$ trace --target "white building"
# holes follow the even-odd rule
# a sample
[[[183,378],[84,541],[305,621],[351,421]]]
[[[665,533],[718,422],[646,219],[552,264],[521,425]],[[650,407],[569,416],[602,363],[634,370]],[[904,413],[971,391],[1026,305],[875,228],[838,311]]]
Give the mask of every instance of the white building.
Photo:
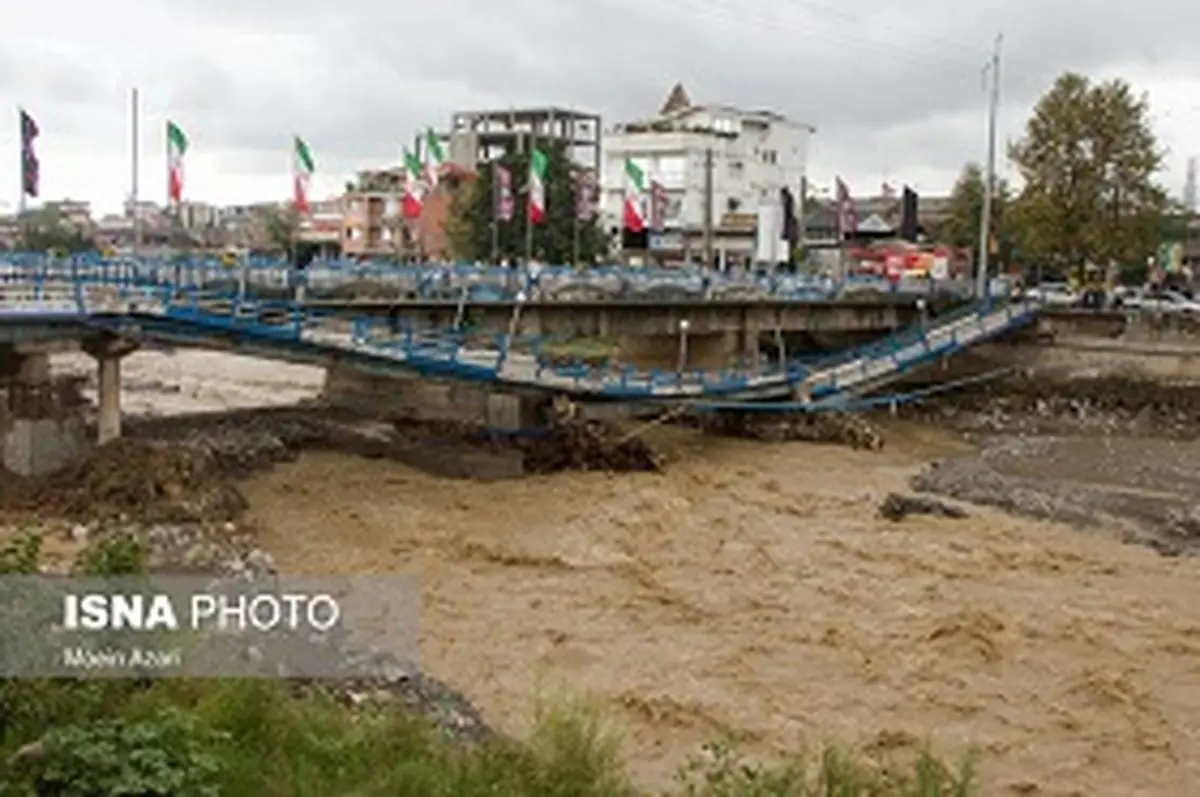
[[[816,131],[809,125],[791,121],[772,111],[749,111],[721,105],[693,105],[681,85],[675,85],[659,114],[650,119],[618,125],[604,135],[601,183],[606,227],[621,228],[626,189],[625,162],[628,158],[664,188],[667,198],[663,235],[652,236],[650,247],[671,259],[697,259],[702,257],[708,151],[712,158],[712,223],[714,231],[714,250],[721,264],[733,260],[764,259],[762,246],[757,240],[761,217],[774,231],[763,230],[769,239],[781,237],[780,190],[786,186],[797,199],[805,173],[810,136]]]

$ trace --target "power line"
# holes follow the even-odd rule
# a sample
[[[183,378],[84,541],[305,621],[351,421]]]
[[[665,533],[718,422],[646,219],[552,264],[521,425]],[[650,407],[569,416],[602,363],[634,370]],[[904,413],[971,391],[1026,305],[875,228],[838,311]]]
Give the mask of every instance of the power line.
[[[812,38],[808,41],[797,41],[797,45],[808,47],[813,43],[829,44],[845,50],[868,50],[884,64],[889,59],[903,61],[910,65],[940,70],[969,70],[974,73],[978,68],[978,62],[967,65],[966,61],[903,46],[893,41],[872,40],[847,34],[843,26],[838,26],[827,21],[767,14],[760,10],[752,10],[729,0],[673,0],[673,8],[676,12],[682,7],[699,16],[722,22],[740,25],[756,30],[768,30],[776,32],[801,33]]]
[[[888,23],[866,16],[849,12],[843,8],[815,2],[811,0],[787,0],[790,5],[811,9],[825,15],[840,17],[849,21],[858,23],[867,22],[876,30],[886,30],[918,36],[922,42],[938,44],[958,50],[966,56],[979,59],[986,57],[986,52],[982,48],[966,45],[959,41],[939,36],[932,35],[916,26],[905,26]]]

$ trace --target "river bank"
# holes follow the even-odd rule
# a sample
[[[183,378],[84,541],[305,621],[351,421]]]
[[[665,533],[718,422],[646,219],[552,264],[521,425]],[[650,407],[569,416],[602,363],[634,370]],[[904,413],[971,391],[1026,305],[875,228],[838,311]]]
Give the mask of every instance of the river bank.
[[[213,419],[131,421],[134,439],[207,440],[242,469],[220,483],[234,485],[244,505],[212,529],[287,573],[419,572],[423,592],[421,662],[503,733],[524,736],[537,703],[562,696],[594,700],[624,737],[623,754],[641,784],[660,787],[704,743],[728,737],[752,755],[771,760],[834,739],[869,754],[913,752],[927,741],[952,756],[979,747],[985,794],[1190,794],[1200,782],[1200,610],[1192,598],[1200,561],[1122,543],[1130,530],[1108,501],[1135,490],[1186,493],[1193,419],[1188,398],[1146,394],[1141,404],[1085,384],[1073,394],[964,395],[870,420],[883,447],[741,440],[683,428],[651,428],[644,437],[671,462],[657,473],[566,472],[507,481],[447,480],[396,458],[311,439],[319,410],[286,410]],[[936,460],[941,494],[963,491],[979,462],[1031,495],[1014,501],[1012,483],[975,476],[987,488],[961,497],[1007,508],[965,505],[966,517],[882,518],[878,507],[890,492],[910,492]],[[54,535],[63,549],[99,531],[78,520],[62,520]],[[1082,482],[1098,493],[1075,518]],[[1065,503],[1043,508],[1049,492]]]
[[[1200,547],[1200,389],[1188,386],[1167,386],[1117,377],[1059,382],[1016,380],[988,389],[946,396],[904,412],[913,421],[950,430],[972,447],[970,451],[931,463],[911,481],[914,488],[1027,516],[1064,522],[1084,531],[1113,535],[1128,542],[1145,544],[1167,556],[1195,553]]]

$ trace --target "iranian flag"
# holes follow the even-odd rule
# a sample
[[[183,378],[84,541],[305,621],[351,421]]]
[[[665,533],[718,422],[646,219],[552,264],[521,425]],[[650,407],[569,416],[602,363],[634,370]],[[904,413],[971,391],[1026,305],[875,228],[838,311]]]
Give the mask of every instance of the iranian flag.
[[[428,185],[431,190],[437,187],[439,180],[440,169],[446,161],[445,153],[436,135],[432,129],[428,129],[426,138],[427,150],[426,177]]]
[[[307,216],[311,211],[309,200],[309,188],[312,175],[315,170],[315,163],[309,147],[305,141],[297,136],[294,140],[294,153],[293,176],[294,185],[293,198],[296,211]]]
[[[181,203],[184,181],[184,157],[188,149],[189,142],[182,129],[175,122],[168,121],[166,126],[168,170],[168,201],[177,204]]]
[[[626,189],[624,204],[624,227],[634,233],[641,233],[646,229],[645,200],[647,189],[645,175],[642,169],[631,160],[627,158],[625,162],[625,173],[629,184]]]
[[[421,215],[423,203],[423,186],[421,182],[421,176],[424,170],[417,156],[405,150],[403,157],[405,166],[405,174],[402,204],[402,211],[405,218],[414,219]]]
[[[530,158],[530,165],[528,203],[528,217],[531,223],[540,224],[545,221],[546,207],[546,187],[545,180],[548,162],[546,154],[540,149],[532,148]]]

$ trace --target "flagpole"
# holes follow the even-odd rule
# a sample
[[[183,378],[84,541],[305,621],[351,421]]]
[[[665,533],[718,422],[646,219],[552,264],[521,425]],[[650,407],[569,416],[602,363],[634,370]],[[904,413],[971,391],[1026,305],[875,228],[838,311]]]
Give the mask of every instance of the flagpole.
[[[134,230],[134,248],[133,253],[136,257],[142,248],[143,238],[143,230],[139,204],[139,169],[140,147],[139,102],[139,92],[138,88],[133,88],[131,96],[131,125],[132,141],[131,164],[131,210],[133,214]]]
[[[575,186],[575,205],[573,211],[572,267],[576,269],[579,265],[580,253],[580,206],[579,197],[583,190],[582,179],[582,175],[577,172]]]
[[[533,223],[531,211],[532,191],[532,160],[536,142],[535,135],[531,131],[528,135],[527,159],[528,163],[527,171],[526,196],[525,261],[527,267],[532,263],[533,243]]]
[[[499,264],[499,223],[500,189],[499,181],[497,177],[498,160],[493,160],[491,166],[492,192],[491,238],[491,262],[494,266]]]
[[[422,265],[426,265],[426,259],[424,249],[424,242],[421,237],[420,217],[423,213],[425,201],[429,198],[427,194],[421,198],[421,209],[417,217],[411,220],[411,232],[417,261]],[[418,163],[422,163],[421,148],[421,136],[418,131],[414,136],[414,144],[413,155]],[[414,184],[419,180],[424,180],[419,175],[413,175]]]
[[[574,219],[573,228],[572,257],[572,267],[578,267],[580,264],[580,220],[577,212]]]
[[[166,145],[164,151],[165,178],[167,191],[166,192],[166,204],[169,209],[178,220],[179,215],[177,204],[172,196],[171,189],[171,151],[170,134],[169,130],[164,127],[164,132],[166,135]]]
[[[19,186],[18,217],[18,227],[20,223],[26,212],[25,171],[26,167],[25,160],[25,149],[23,145],[18,148],[19,164],[18,174]],[[23,125],[24,113],[22,108],[18,105],[17,110],[18,119],[19,139],[23,144],[24,141],[24,134]]]

